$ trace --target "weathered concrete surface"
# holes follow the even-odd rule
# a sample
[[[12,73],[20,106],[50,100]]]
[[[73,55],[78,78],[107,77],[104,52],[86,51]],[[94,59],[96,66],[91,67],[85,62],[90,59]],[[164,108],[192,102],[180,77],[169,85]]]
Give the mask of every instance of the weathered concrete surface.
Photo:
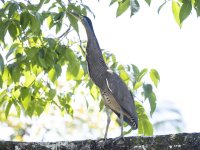
[[[0,150],[107,150],[105,149],[112,150],[200,150],[200,133],[179,133],[181,134],[176,134],[164,135],[149,137],[140,137],[142,136],[134,137],[126,137],[123,141],[123,139],[116,141],[114,140],[116,139],[108,139],[106,143],[105,144],[103,140],[92,140],[74,141],[66,142],[68,141],[56,142],[20,142],[4,141],[0,141]]]

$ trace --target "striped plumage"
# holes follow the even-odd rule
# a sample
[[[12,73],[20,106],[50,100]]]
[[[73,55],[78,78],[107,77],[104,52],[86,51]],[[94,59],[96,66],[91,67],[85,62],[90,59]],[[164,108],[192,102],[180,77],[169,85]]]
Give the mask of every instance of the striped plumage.
[[[111,109],[120,119],[122,118],[124,119],[120,122],[123,123],[123,120],[129,124],[132,128],[133,129],[137,129],[138,127],[138,119],[135,106],[133,97],[130,90],[128,88],[122,80],[118,75],[108,68],[103,58],[101,50],[93,29],[92,23],[90,19],[88,17],[84,16],[79,16],[76,14],[72,13],[73,15],[79,19],[82,23],[86,30],[88,40],[86,49],[87,53],[86,58],[88,64],[89,74],[92,80],[100,89],[105,105]],[[122,137],[123,135],[123,124],[121,124],[122,130]],[[107,130],[106,128],[106,134],[104,135],[107,135]],[[106,125],[109,126],[109,123]]]

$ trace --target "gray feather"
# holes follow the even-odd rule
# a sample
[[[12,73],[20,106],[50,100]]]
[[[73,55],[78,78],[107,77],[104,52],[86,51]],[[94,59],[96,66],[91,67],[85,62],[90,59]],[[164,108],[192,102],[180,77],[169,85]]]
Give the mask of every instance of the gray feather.
[[[137,127],[138,121],[138,119],[135,106],[133,97],[128,88],[122,80],[116,73],[109,71],[107,71],[106,78],[107,83],[108,87],[108,88],[111,92],[115,99],[121,107],[123,111],[130,115],[130,116],[135,122]],[[128,124],[132,124],[131,121],[127,121],[125,120]]]

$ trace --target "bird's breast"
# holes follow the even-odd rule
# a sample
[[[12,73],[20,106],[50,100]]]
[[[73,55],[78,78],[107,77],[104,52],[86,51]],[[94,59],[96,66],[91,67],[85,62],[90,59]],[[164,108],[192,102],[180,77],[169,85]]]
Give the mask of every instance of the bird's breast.
[[[137,126],[135,121],[133,117],[125,112],[121,109],[121,107],[117,102],[113,96],[112,93],[107,90],[103,90],[105,91],[101,91],[101,94],[103,98],[104,102],[105,105],[113,111],[119,116],[122,110],[122,112],[123,116],[124,114],[124,118],[125,120],[123,121],[128,121],[127,123],[131,125],[134,128],[132,129],[137,129]]]
[[[110,92],[106,91],[101,91],[101,94],[103,98],[105,105],[111,109],[112,110],[116,112],[120,112],[121,108],[120,106],[114,98],[112,94]]]

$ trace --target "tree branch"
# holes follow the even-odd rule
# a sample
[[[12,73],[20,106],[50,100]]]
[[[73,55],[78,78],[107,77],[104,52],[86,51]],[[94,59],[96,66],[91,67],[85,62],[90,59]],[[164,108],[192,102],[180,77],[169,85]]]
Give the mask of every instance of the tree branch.
[[[168,149],[177,150],[199,150],[200,148],[200,133],[179,133],[181,134],[160,135],[152,137],[144,137],[140,136],[136,137],[125,137],[125,140],[122,139],[115,142],[113,141],[116,139],[108,139],[106,143],[106,145],[103,140],[93,140],[73,141],[69,142],[65,141],[57,142],[20,142],[4,141],[0,141],[0,150],[19,150],[17,149],[24,150],[77,150],[107,150],[105,149],[114,150],[170,150]]]

